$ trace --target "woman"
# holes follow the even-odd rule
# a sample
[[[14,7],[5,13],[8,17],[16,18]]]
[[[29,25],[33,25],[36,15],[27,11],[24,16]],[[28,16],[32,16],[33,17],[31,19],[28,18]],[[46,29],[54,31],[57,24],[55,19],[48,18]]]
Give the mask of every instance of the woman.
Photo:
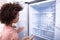
[[[1,7],[0,14],[0,19],[1,23],[4,23],[5,24],[1,35],[0,40],[19,40],[18,36],[18,32],[13,28],[12,24],[17,22],[19,18],[19,10],[20,12],[23,8],[18,4],[14,3],[13,4],[11,3],[7,3],[5,4]],[[34,38],[32,37],[33,38],[29,38],[29,36],[25,36],[22,40],[28,40],[26,39],[31,40]],[[20,30],[23,30],[23,28],[20,28]]]

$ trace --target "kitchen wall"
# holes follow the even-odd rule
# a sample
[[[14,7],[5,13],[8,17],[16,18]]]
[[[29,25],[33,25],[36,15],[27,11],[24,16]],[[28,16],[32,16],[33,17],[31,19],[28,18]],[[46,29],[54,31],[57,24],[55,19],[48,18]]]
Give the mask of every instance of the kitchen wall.
[[[60,40],[60,0],[56,0],[56,23],[55,34],[55,40]]]

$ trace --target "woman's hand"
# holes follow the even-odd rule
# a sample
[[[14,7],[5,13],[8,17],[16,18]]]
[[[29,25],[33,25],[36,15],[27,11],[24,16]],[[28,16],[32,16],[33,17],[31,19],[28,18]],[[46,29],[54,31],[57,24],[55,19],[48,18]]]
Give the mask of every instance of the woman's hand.
[[[33,40],[34,39],[34,35],[30,38],[29,36],[25,36],[22,40],[28,40],[26,39],[30,40]]]
[[[24,27],[21,27],[16,30],[18,33],[23,31]]]
[[[34,39],[34,35],[30,38],[29,39],[29,40],[33,40]]]

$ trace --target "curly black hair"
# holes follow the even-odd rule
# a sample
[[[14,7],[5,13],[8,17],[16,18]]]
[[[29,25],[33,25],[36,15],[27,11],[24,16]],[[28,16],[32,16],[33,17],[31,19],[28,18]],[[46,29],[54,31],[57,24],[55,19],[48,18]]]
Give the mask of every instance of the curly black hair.
[[[16,18],[17,12],[21,11],[23,9],[22,6],[16,3],[6,3],[2,5],[0,12],[0,19],[1,23],[8,24],[6,25],[10,24],[11,21]]]

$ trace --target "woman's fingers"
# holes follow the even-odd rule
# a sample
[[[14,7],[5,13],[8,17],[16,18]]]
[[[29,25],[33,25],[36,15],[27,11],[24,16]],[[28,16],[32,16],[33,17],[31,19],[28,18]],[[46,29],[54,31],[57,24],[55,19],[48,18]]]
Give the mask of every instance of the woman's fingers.
[[[33,40],[35,36],[33,34],[32,37],[28,40]]]
[[[33,34],[31,38],[28,36],[23,37],[23,39],[21,40],[28,40],[26,39],[31,40],[33,40],[35,36]]]
[[[29,39],[29,36],[25,36],[22,40],[26,40]]]
[[[21,33],[23,31],[24,27],[20,27],[19,30]]]

